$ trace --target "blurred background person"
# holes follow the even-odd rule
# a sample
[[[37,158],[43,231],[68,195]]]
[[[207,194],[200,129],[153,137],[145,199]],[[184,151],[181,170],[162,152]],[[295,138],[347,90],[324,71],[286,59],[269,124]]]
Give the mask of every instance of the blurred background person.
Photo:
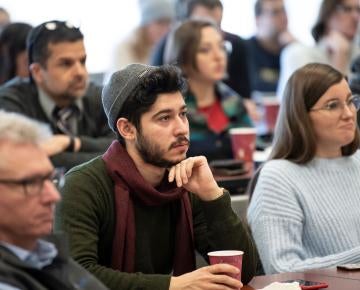
[[[150,57],[154,47],[169,30],[172,23],[175,17],[175,7],[172,0],[138,0],[140,12],[140,25],[133,31],[132,31],[128,37],[118,44],[116,48],[115,53],[111,62],[111,66],[105,77],[105,81],[107,81],[112,73],[132,63],[137,63],[150,64]]]
[[[360,95],[360,54],[359,56],[355,58],[351,66],[351,72],[350,76],[349,81],[350,88],[353,94],[355,94]],[[357,121],[359,127],[360,125],[360,113],[358,110],[357,117]]]
[[[226,71],[223,77],[223,81],[241,96],[246,99],[244,103],[252,119],[257,120],[260,118],[256,109],[255,103],[251,101],[250,96],[251,95],[246,46],[245,41],[237,35],[221,30],[225,42],[228,59]],[[176,4],[178,8],[178,17],[179,21],[183,21],[186,19],[192,19],[203,18],[210,19],[216,23],[220,30],[223,14],[223,3],[219,0],[177,0]],[[171,36],[173,32],[171,32],[164,38],[163,38],[155,48],[152,57],[151,64],[156,65],[160,65],[165,63],[169,63],[169,58],[172,54],[171,47]]]
[[[288,31],[288,20],[283,0],[257,0],[254,7],[256,26],[256,34],[246,41],[248,50],[249,60],[249,71],[252,91],[271,93],[275,94],[277,86],[280,70],[280,54],[282,49],[295,39]]]
[[[222,81],[226,72],[227,56],[226,50],[224,44],[223,35],[215,23],[205,20],[192,20],[184,21],[174,32],[171,50],[173,54],[170,58],[172,62],[178,65],[187,79],[189,87],[185,98],[188,110],[188,119],[191,130],[189,156],[204,155],[210,160],[228,158],[232,158],[232,154],[230,138],[228,132],[231,127],[253,126],[241,97]]]
[[[10,16],[8,12],[5,8],[1,7],[0,8],[0,33],[4,27],[11,22]]]
[[[43,146],[56,167],[63,167],[67,170],[74,166],[87,161],[103,153],[106,148],[115,137],[108,126],[101,102],[101,94],[102,88],[88,81],[88,74],[86,66],[86,52],[84,44],[84,37],[80,29],[67,22],[54,20],[45,22],[35,27],[30,31],[27,41],[27,48],[31,78],[22,79],[17,78],[0,86],[0,108],[7,111],[19,113],[48,124],[51,128],[54,134]]]
[[[285,48],[281,55],[281,71],[277,93],[278,97],[281,98],[288,78],[296,69],[308,63],[313,62],[327,63],[346,75],[350,72],[350,68],[351,60],[360,53],[360,49],[353,41],[357,32],[360,13],[360,4],[358,0],[323,0],[320,7],[317,20],[312,29],[312,35],[316,43],[314,47],[308,47],[298,43],[293,43]]]
[[[17,76],[24,78],[29,76],[29,67],[27,54],[26,47],[26,39],[28,34],[32,27],[32,26],[26,23],[16,22],[7,25],[0,33],[0,64],[1,62],[0,71],[0,84],[1,84]]]
[[[295,71],[288,81],[285,91],[278,122],[276,126],[272,152],[269,159],[261,169],[248,210],[248,220],[266,273],[289,272],[300,272],[312,269],[333,267],[343,264],[360,262],[360,236],[359,232],[360,218],[359,211],[360,169],[359,132],[356,123],[356,113],[360,107],[360,98],[352,94],[344,75],[327,64],[311,63]]]

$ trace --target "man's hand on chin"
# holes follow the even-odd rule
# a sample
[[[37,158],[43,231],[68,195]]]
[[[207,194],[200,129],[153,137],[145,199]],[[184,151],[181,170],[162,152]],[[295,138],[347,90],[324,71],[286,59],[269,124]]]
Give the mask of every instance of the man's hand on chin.
[[[183,187],[187,190],[197,195],[201,200],[208,201],[214,200],[223,195],[223,189],[218,186],[214,178],[208,163],[206,157],[202,156],[197,156],[195,157],[190,157],[180,162],[174,166],[169,169],[169,173],[168,178],[169,182],[176,181],[177,187]]]

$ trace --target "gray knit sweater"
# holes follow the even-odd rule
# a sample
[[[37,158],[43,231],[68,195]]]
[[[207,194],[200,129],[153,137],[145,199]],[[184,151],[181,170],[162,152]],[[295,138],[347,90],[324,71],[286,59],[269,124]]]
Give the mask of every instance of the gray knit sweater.
[[[328,267],[346,263],[360,263],[360,151],[357,151],[353,156],[330,159],[316,158],[305,165],[300,165],[284,160],[273,160],[268,162],[261,171],[248,212],[248,219],[266,273],[289,272]]]

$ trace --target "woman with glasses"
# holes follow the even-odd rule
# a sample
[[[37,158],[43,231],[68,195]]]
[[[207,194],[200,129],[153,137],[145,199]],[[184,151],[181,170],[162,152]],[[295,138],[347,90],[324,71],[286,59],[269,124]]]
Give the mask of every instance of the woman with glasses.
[[[204,155],[210,160],[215,159],[232,158],[232,151],[228,132],[231,127],[248,127],[252,125],[242,98],[234,91],[222,82],[226,74],[227,58],[226,51],[222,35],[217,25],[212,22],[197,19],[186,21],[178,27],[174,34],[172,42],[172,62],[179,66],[188,81],[189,88],[185,94],[188,111],[188,117],[191,133],[190,148],[188,152],[188,156]]]
[[[359,132],[356,123],[356,114],[360,106],[360,97],[352,94],[344,77],[340,72],[325,64],[311,63],[299,69],[290,77],[285,90],[284,97],[274,134],[273,149],[269,159],[253,179],[257,179],[248,211],[248,220],[266,273],[306,271],[310,269],[331,267],[348,263],[360,263],[360,167]]]
[[[360,4],[358,0],[322,0],[316,21],[311,32],[316,44],[312,47],[308,47],[298,42],[295,42],[286,47],[281,54],[281,70],[277,93],[280,98],[282,97],[285,85],[290,75],[298,68],[308,63],[313,62],[328,63],[344,74],[350,73],[350,61],[360,54],[360,49],[354,42],[360,17]]]

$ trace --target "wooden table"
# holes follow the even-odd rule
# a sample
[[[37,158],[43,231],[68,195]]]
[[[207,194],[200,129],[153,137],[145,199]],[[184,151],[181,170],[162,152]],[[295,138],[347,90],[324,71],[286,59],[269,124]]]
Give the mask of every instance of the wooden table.
[[[243,287],[242,290],[249,290],[260,289],[265,287],[273,282],[278,282],[295,279],[300,279],[312,281],[326,282],[330,286],[323,289],[334,290],[360,290],[360,271],[349,271],[339,270],[335,268],[330,268],[328,269],[323,269],[313,270],[302,273],[284,273],[271,275],[259,276],[254,277],[248,285]]]
[[[320,269],[312,270],[311,273],[325,276],[336,277],[349,279],[360,280],[360,270],[351,270],[353,271],[339,269],[335,268],[327,268],[325,269]]]

